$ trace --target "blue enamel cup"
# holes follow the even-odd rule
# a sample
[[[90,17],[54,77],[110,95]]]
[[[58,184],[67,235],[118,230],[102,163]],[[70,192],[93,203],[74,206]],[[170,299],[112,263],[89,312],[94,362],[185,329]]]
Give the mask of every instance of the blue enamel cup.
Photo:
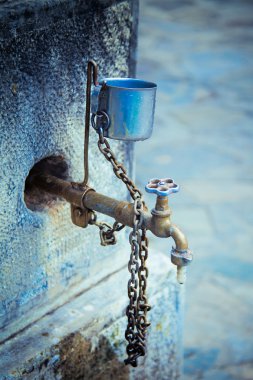
[[[142,80],[130,78],[105,78],[95,88],[92,94],[92,114],[99,113],[106,116],[106,122],[104,117],[96,117],[95,126],[96,130],[103,126],[104,136],[112,139],[130,141],[145,140],[151,136],[153,127],[156,93],[157,85],[153,83]]]

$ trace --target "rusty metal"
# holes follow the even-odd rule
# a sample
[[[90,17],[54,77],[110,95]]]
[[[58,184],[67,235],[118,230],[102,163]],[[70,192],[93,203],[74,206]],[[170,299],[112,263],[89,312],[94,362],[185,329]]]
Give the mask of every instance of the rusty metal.
[[[149,181],[145,188],[148,193],[152,193],[157,195],[157,200],[155,209],[152,210],[152,215],[158,215],[158,223],[156,221],[156,228],[159,222],[159,218],[164,217],[170,215],[170,211],[168,207],[168,196],[179,191],[179,187],[171,178],[167,178],[159,179],[156,178]],[[186,278],[186,267],[192,260],[192,253],[188,248],[188,244],[186,238],[179,229],[175,226],[169,226],[170,234],[174,239],[176,243],[176,248],[172,246],[171,255],[171,262],[177,266],[177,279],[180,284],[184,283]],[[159,234],[161,229],[158,226]],[[161,218],[160,223],[161,225]]]
[[[104,222],[100,222],[99,224],[97,223],[95,224],[99,227],[100,233],[100,241],[102,246],[114,245],[117,242],[115,233],[113,232],[112,231],[112,227],[108,224]]]
[[[182,254],[184,257],[186,250],[188,253],[190,262],[192,259],[192,255],[189,250],[187,238],[178,226],[177,226],[171,222],[171,210],[168,203],[168,197],[162,197],[158,196],[156,202],[155,208],[150,212],[144,206],[140,228],[145,228],[150,231],[156,236],[162,238],[167,238],[172,237],[176,246],[174,247],[178,254]],[[96,192],[88,192],[83,199],[83,204],[88,208],[112,217],[118,222],[128,226],[133,227],[134,208],[134,204],[124,201],[119,201]]]
[[[150,309],[150,307],[147,300],[146,291],[148,272],[146,265],[146,261],[148,256],[148,240],[146,236],[146,229],[144,228],[141,230],[140,225],[141,226],[143,206],[143,202],[141,197],[134,200],[134,209],[133,228],[129,236],[129,239],[131,247],[131,252],[128,265],[128,269],[131,275],[128,284],[128,290],[129,304],[126,310],[126,315],[128,319],[127,327],[125,332],[125,336],[128,343],[126,350],[128,357],[125,361],[125,364],[130,364],[134,367],[136,367],[138,357],[145,355],[146,349],[146,343],[145,341],[147,330],[150,324],[147,320],[147,313]]]
[[[83,195],[86,189],[86,188],[79,184],[64,180],[54,176],[42,173],[33,177],[32,180],[33,185],[51,194],[53,194],[61,198],[63,198],[68,202],[81,208],[84,206],[82,201]]]
[[[112,227],[108,223],[102,222],[97,222],[97,218],[91,218],[91,219],[88,224],[95,225],[99,228],[100,232],[100,242],[102,246],[104,246],[113,245],[117,243],[117,240],[115,232],[117,232],[121,230],[125,227],[124,225],[120,225],[116,220]]]
[[[98,147],[100,151],[104,156],[106,160],[110,162],[113,168],[113,170],[115,174],[126,186],[133,200],[142,197],[142,192],[138,189],[134,183],[127,175],[126,170],[122,164],[118,162],[113,152],[110,147],[108,140],[104,138],[103,134],[103,130],[99,130],[99,136]]]
[[[128,356],[124,363],[136,367],[138,357],[145,355],[146,349],[146,342],[145,342],[147,330],[150,324],[147,320],[147,313],[150,309],[147,299],[146,292],[148,270],[146,266],[146,262],[148,255],[148,240],[146,236],[146,228],[142,224],[143,213],[145,205],[140,191],[128,176],[126,170],[122,164],[118,162],[113,152],[107,139],[104,137],[102,127],[99,131],[99,136],[98,145],[99,149],[104,156],[111,164],[115,174],[126,186],[134,202],[133,212],[134,211],[132,220],[133,224],[133,229],[129,236],[131,251],[130,257],[128,265],[128,269],[131,275],[128,285],[128,290],[129,304],[126,309],[126,314],[128,321],[125,336],[128,342],[126,350]],[[141,229],[142,235],[139,234]],[[138,290],[138,299],[137,297]]]
[[[49,175],[42,174],[34,177],[33,182],[36,186],[48,192],[64,199],[68,202],[82,208],[84,207],[91,210],[110,216],[118,222],[133,228],[134,204],[129,202],[116,200],[116,199],[103,195],[88,187],[84,188],[80,185]],[[141,227],[151,231],[155,235],[162,238],[172,237],[175,243],[175,248],[179,251],[188,249],[188,243],[185,236],[178,226],[172,224],[170,219],[171,213],[168,203],[168,199],[157,197],[157,202],[155,208],[150,213],[145,206],[142,215]]]
[[[188,266],[191,262],[192,261],[192,257],[191,252],[187,249],[178,251],[177,249],[173,247],[171,253],[171,260],[173,264],[180,267],[184,266]]]
[[[110,197],[104,195],[97,192],[88,192],[83,199],[83,203],[86,207],[96,211],[97,212],[104,214],[113,218],[120,223],[121,223],[130,227],[133,227],[134,204],[126,201],[120,201]]]
[[[134,204],[129,202],[116,200],[116,199],[103,195],[88,187],[84,188],[81,185],[73,184],[73,182],[66,181],[50,175],[41,174],[33,178],[33,183],[38,187],[45,191],[65,199],[68,202],[82,208],[84,207],[91,210],[104,214],[113,218],[118,222],[133,228]],[[168,203],[168,199],[157,197],[156,207],[150,213],[145,206],[142,215],[142,220],[141,227],[151,231],[155,235],[162,238],[172,237],[175,242],[175,248],[178,250],[183,250],[188,249],[188,243],[186,238],[182,231],[176,225],[172,224],[170,219],[171,213]]]
[[[84,187],[82,184],[71,182],[49,175],[45,174],[41,174],[33,177],[32,181],[35,186],[57,196],[66,200],[71,204],[71,219],[74,224],[80,227],[85,228],[87,227],[92,217],[93,211],[89,209],[83,205],[83,199],[89,191],[93,191],[95,190],[87,186]]]
[[[86,228],[88,225],[91,219],[92,213],[92,211],[84,207],[82,207],[82,208],[75,205],[71,204],[71,219],[73,223],[74,224],[79,227]]]
[[[89,62],[88,60],[87,70],[87,74],[86,95],[86,103],[85,124],[84,149],[84,179],[82,183],[84,187],[88,182],[89,174],[88,155],[89,141],[90,121],[91,99],[91,89],[92,81],[95,86],[99,84],[97,80],[98,76],[98,70],[97,65],[94,60],[90,60]]]

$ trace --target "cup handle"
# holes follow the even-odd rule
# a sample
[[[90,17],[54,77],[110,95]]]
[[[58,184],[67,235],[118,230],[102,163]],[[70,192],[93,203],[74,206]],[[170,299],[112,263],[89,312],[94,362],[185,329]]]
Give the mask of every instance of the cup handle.
[[[96,85],[98,86],[94,86],[91,96],[91,112],[92,114],[96,114],[98,110],[99,98],[99,94],[102,86],[100,85]]]

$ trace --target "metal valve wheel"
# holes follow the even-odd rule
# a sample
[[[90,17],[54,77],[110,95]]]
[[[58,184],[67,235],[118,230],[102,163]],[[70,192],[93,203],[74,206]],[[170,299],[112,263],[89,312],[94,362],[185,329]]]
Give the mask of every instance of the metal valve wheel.
[[[167,196],[170,194],[175,193],[179,191],[179,186],[175,183],[174,183],[173,179],[169,178],[157,179],[158,178],[154,179],[151,179],[145,187],[146,192],[151,193],[153,193],[159,196]]]

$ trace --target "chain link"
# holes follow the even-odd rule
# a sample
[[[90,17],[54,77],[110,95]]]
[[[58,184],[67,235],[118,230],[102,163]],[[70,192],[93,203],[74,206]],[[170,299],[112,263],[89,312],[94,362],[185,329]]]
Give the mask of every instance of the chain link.
[[[104,138],[102,129],[100,129],[99,132],[99,136],[98,147],[100,151],[104,156],[106,160],[110,162],[113,168],[113,170],[115,174],[126,186],[133,200],[138,199],[142,202],[143,202],[142,198],[142,194],[140,190],[138,189],[134,183],[127,175],[126,169],[125,168],[122,164],[118,162],[113,152],[110,147],[108,140]]]
[[[105,222],[101,222],[97,221],[97,216],[95,212],[93,210],[93,215],[91,221],[90,219],[89,224],[97,226],[99,228],[101,245],[104,246],[113,245],[117,243],[117,239],[115,233],[115,232],[119,232],[121,230],[126,226],[122,224],[121,224],[116,221],[115,222],[112,227],[107,223]]]
[[[135,368],[137,365],[137,358],[145,355],[146,349],[145,339],[146,339],[147,328],[150,324],[147,320],[147,313],[150,309],[147,299],[146,292],[148,272],[146,265],[146,261],[148,257],[148,239],[146,236],[146,229],[141,227],[142,223],[142,216],[144,205],[141,192],[127,175],[126,170],[122,164],[118,162],[112,150],[108,141],[104,138],[102,128],[98,130],[99,136],[98,147],[100,151],[111,164],[115,174],[126,186],[134,202],[134,209],[133,228],[130,233],[129,238],[131,249],[130,258],[128,264],[128,269],[130,273],[130,278],[128,282],[128,290],[129,304],[126,309],[126,314],[128,321],[125,333],[125,337],[128,343],[126,349],[128,357],[125,361],[125,364],[130,364]]]

